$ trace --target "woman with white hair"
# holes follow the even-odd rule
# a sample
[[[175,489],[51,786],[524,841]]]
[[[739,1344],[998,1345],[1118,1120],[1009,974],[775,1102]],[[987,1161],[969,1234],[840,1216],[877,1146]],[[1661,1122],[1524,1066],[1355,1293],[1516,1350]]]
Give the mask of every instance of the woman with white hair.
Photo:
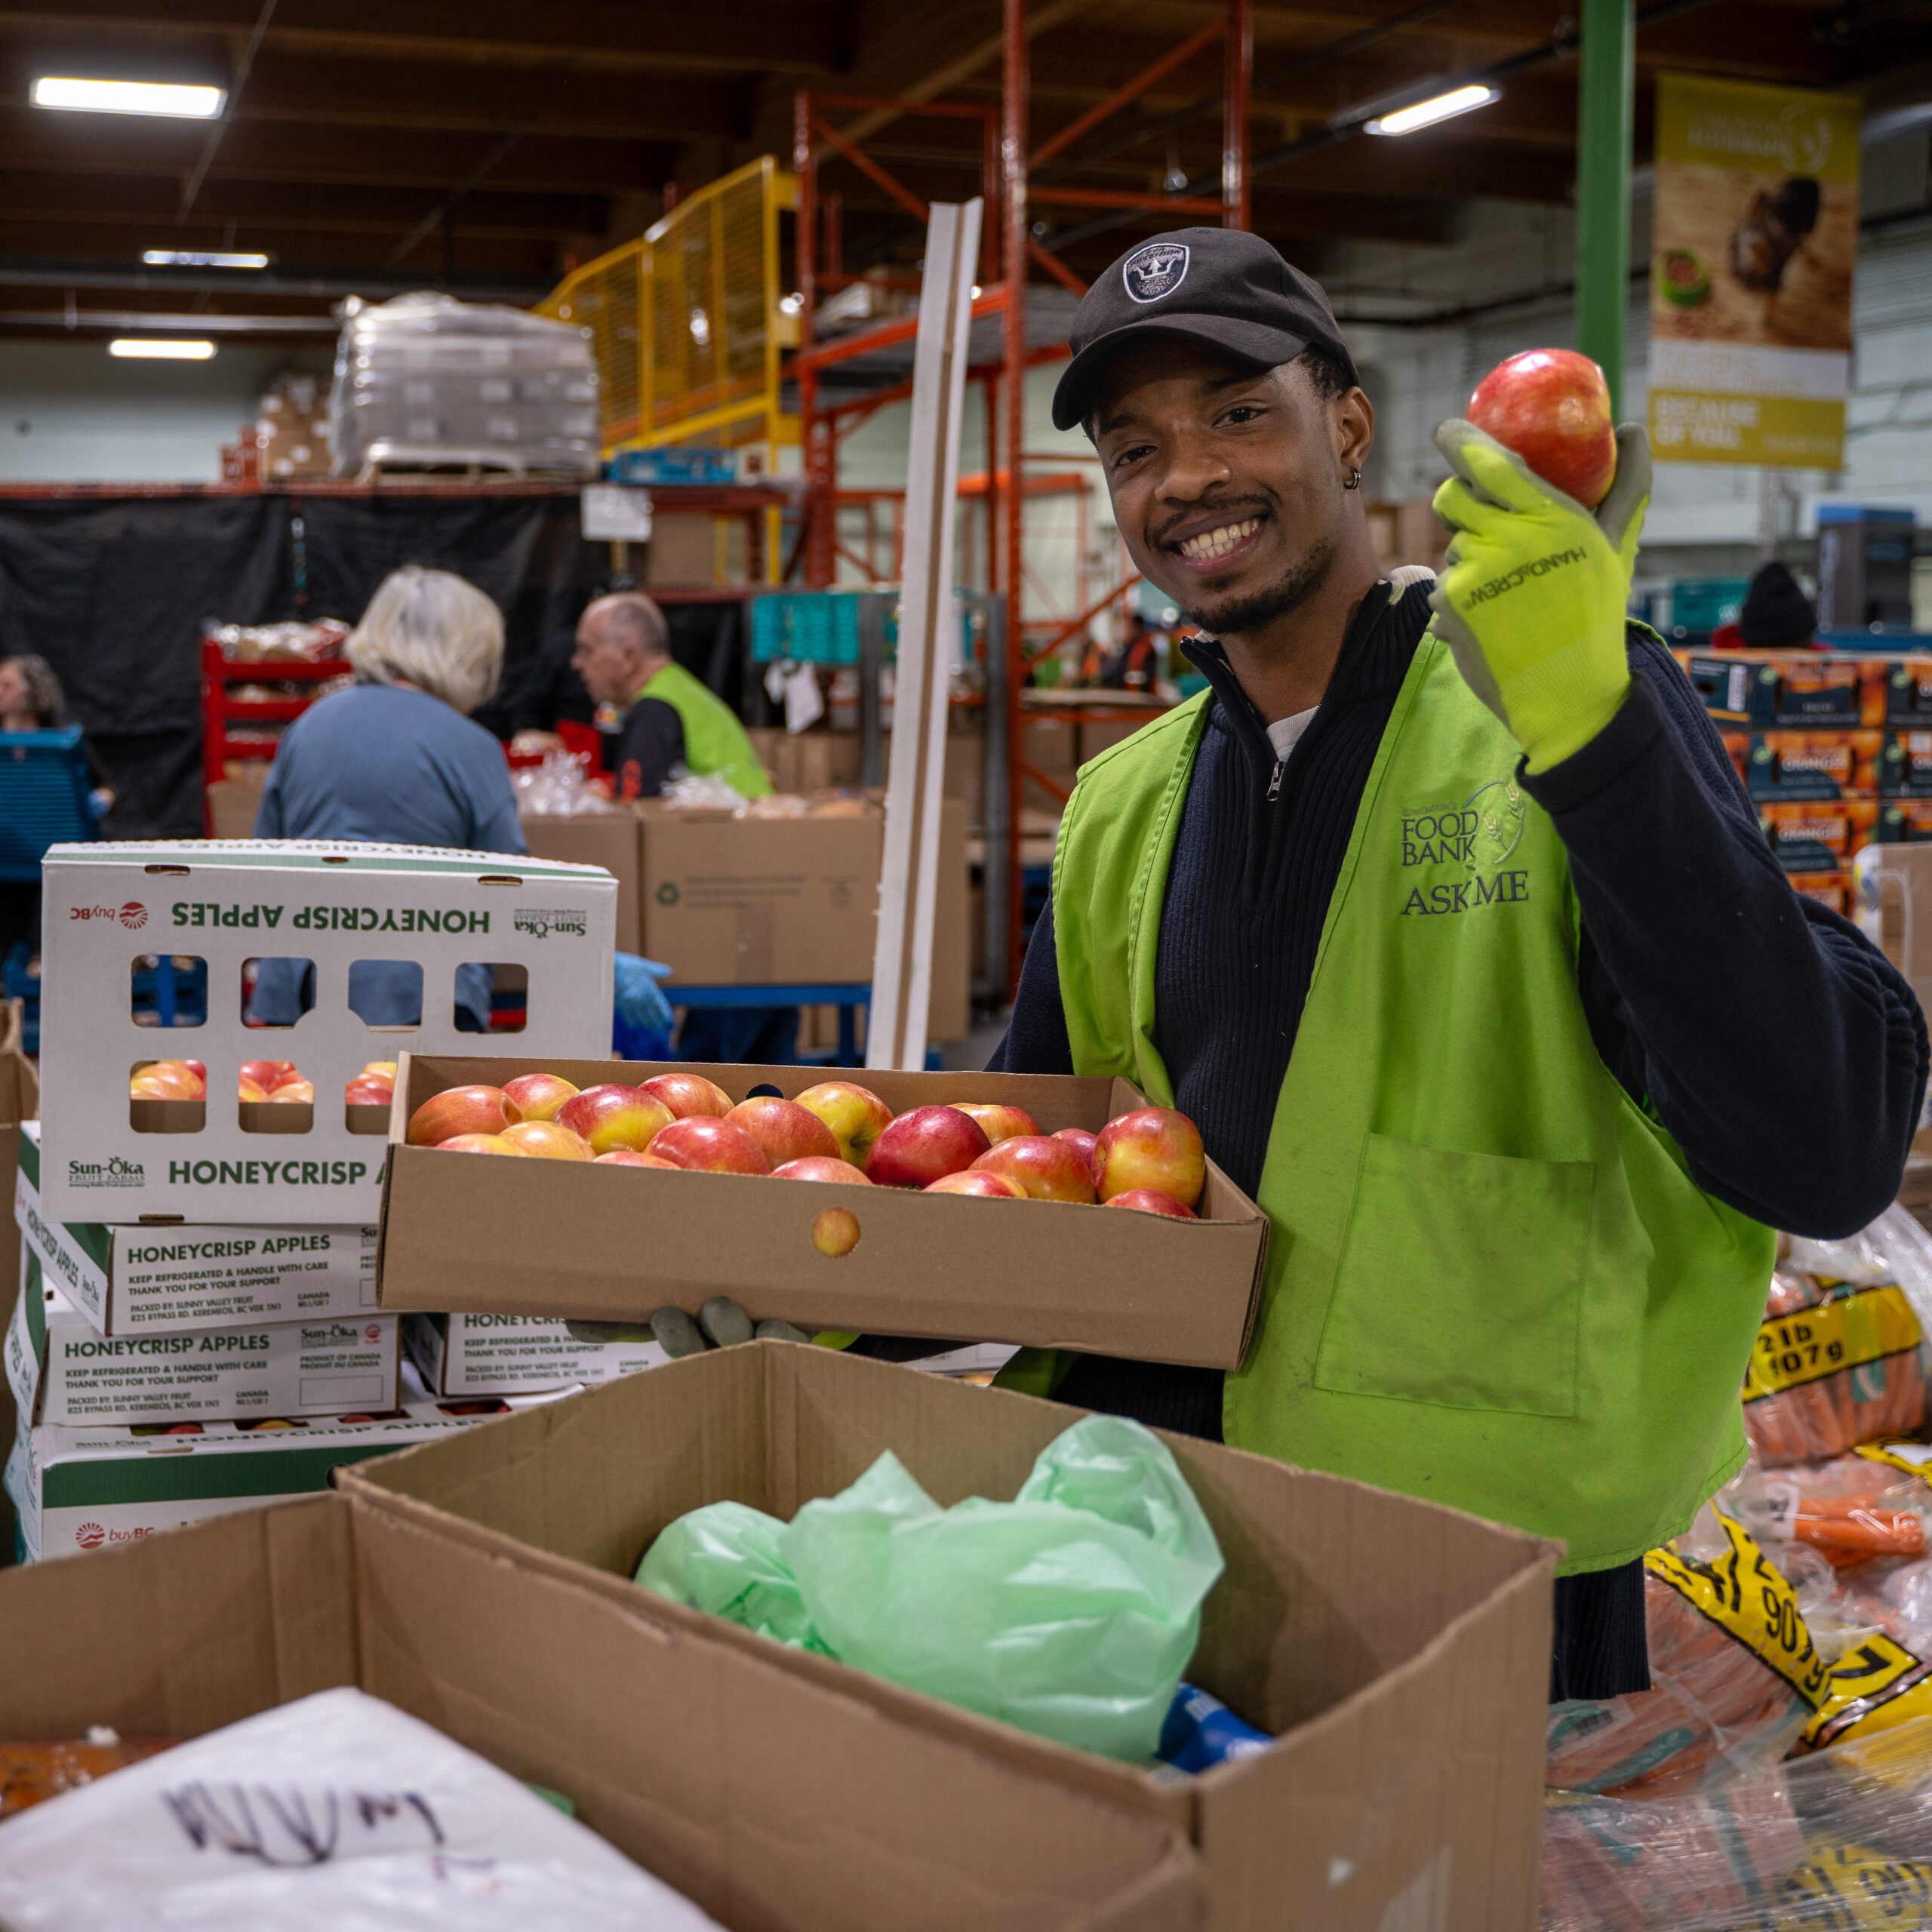
[[[494,692],[501,672],[504,626],[497,605],[471,584],[453,574],[410,565],[392,573],[377,589],[346,649],[358,681],[313,706],[285,731],[270,770],[254,829],[257,838],[352,840],[524,854],[526,851],[502,745],[469,715]],[[419,968],[374,960],[351,968],[349,1004],[370,1025],[418,1024],[423,989]],[[314,1002],[303,961],[264,960],[260,969],[250,1014],[269,1024],[291,1025]],[[488,1029],[489,977],[486,968],[465,966],[459,974],[458,1025],[478,1031]]]

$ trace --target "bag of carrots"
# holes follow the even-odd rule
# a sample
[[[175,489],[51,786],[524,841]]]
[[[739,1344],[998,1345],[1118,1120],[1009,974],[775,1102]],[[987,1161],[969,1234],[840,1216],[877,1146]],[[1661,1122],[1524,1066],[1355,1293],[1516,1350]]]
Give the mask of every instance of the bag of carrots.
[[[1546,1740],[1546,1783],[1554,1789],[1623,1795],[1660,1796],[1687,1791],[1740,1773],[1759,1773],[1783,1756],[1823,1700],[1827,1672],[1790,1585],[1735,1518],[1712,1509],[1675,1547],[1652,1551],[1644,1559],[1644,1589],[1651,1688],[1605,1700],[1569,1700],[1550,1706]]]
[[[1721,1788],[1661,1798],[1553,1798],[1546,1808],[1543,1854],[1543,1932],[1851,1932],[1870,1926],[1924,1927],[1932,1921],[1932,1717],[1923,1717]]]
[[[1830,1459],[1866,1441],[1915,1430],[1924,1416],[1921,1323],[1903,1287],[1894,1281],[1864,1283],[1804,1273],[1787,1266],[1775,1272],[1743,1389],[1746,1430],[1762,1463],[1772,1466]]]

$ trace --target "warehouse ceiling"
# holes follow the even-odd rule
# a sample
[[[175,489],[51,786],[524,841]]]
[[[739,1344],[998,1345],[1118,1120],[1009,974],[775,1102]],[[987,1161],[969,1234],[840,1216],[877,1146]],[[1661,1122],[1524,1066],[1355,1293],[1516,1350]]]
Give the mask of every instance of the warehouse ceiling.
[[[1001,70],[999,0],[726,0],[710,8],[625,0],[0,0],[0,325],[45,334],[118,326],[134,314],[255,319],[251,330],[332,333],[331,304],[349,292],[377,297],[426,284],[500,300],[534,300],[571,266],[649,225],[674,196],[762,152],[789,156],[796,90],[997,103]],[[1324,0],[1254,0],[1254,224],[1316,272],[1344,245],[1377,240],[1426,251],[1454,241],[1472,202],[1561,205],[1571,194],[1577,84],[1574,8],[1564,0],[1430,0],[1401,7]],[[1860,91],[1875,108],[1932,99],[1932,7],[1924,0],[1639,0],[1637,156],[1649,152],[1651,74],[1663,67]],[[1043,141],[1224,11],[1221,0],[1030,0],[1031,140]],[[1170,180],[1211,195],[1220,171],[1221,50],[1210,44],[1039,170],[1041,186],[1145,193]],[[834,118],[869,125],[866,149],[921,196],[961,197],[977,189],[980,137],[971,124],[844,110]],[[32,81],[48,74],[211,83],[229,90],[226,114],[214,122],[47,111],[28,104]],[[916,260],[916,226],[879,184],[836,158],[822,177],[840,195],[847,269]],[[1487,109],[1402,140],[1362,137],[1356,110],[1390,94],[1470,75],[1494,78],[1502,98]],[[1088,277],[1158,217],[1039,206],[1035,234],[1076,273]],[[265,272],[143,269],[141,254],[153,249],[261,251],[272,259]]]

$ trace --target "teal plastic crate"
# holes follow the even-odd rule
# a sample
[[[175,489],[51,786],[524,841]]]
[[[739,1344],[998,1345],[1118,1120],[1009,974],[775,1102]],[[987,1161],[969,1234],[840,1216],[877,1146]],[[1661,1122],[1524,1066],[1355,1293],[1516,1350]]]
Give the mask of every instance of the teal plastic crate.
[[[1703,579],[1681,579],[1672,581],[1670,604],[1670,626],[1678,635],[1708,635],[1722,626],[1737,620],[1749,580],[1741,577]]]
[[[857,666],[860,660],[860,599],[879,592],[835,589],[816,592],[780,592],[760,595],[751,601],[752,655],[755,662],[763,663],[786,660],[830,666]],[[897,650],[897,595],[893,592],[884,625],[885,654],[890,659]],[[977,654],[969,615],[961,608],[961,656],[969,660]]]

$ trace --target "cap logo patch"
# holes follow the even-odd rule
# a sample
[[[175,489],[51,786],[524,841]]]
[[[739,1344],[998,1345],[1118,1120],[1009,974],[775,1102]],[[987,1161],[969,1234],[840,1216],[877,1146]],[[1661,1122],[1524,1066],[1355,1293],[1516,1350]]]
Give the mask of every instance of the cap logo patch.
[[[1180,286],[1188,270],[1191,251],[1187,245],[1155,242],[1137,250],[1122,263],[1121,272],[1125,290],[1133,300],[1143,303],[1152,303],[1171,294]]]

